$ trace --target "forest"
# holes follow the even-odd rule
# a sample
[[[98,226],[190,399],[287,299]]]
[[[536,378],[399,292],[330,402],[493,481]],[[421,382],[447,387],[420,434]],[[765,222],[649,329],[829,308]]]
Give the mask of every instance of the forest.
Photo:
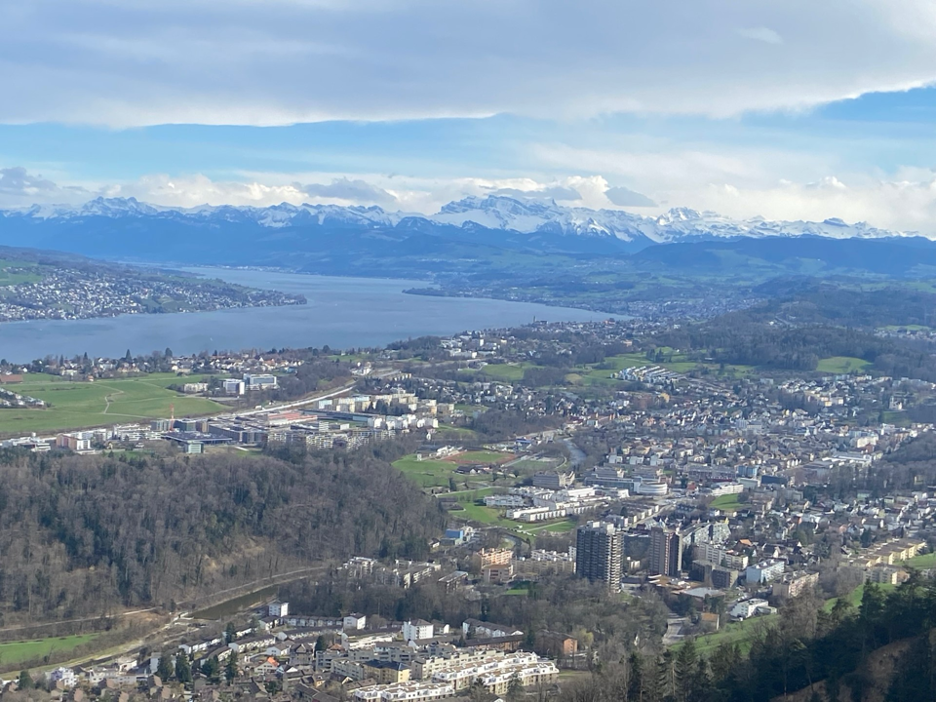
[[[117,607],[163,607],[295,569],[355,555],[422,558],[428,554],[428,541],[444,528],[444,516],[437,506],[388,464],[412,448],[390,442],[351,452],[238,456],[219,454],[201,456],[120,454],[95,456],[39,454],[7,449],[0,452],[0,623],[108,615]]]
[[[758,702],[785,698],[795,691],[806,691],[795,699],[812,702],[862,702],[873,693],[891,702],[936,700],[936,629],[936,583],[917,574],[887,595],[877,585],[867,584],[859,607],[855,608],[843,597],[830,609],[822,608],[818,599],[806,594],[782,609],[777,622],[763,625],[747,651],[736,643],[725,643],[706,656],[690,641],[660,654],[634,649],[616,659],[602,659],[590,678],[564,691],[561,702]]]

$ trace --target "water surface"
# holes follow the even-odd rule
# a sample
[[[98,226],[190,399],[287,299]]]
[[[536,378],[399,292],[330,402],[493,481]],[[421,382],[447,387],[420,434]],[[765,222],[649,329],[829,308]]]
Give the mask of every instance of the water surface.
[[[41,320],[0,324],[0,358],[19,363],[50,355],[70,357],[86,353],[92,356],[115,357],[124,355],[128,349],[135,355],[170,349],[178,355],[205,351],[330,346],[337,349],[383,346],[393,341],[425,335],[445,335],[467,330],[515,326],[538,320],[559,321],[585,321],[606,319],[608,314],[528,303],[474,298],[446,298],[404,294],[405,289],[427,285],[423,282],[406,280],[315,276],[250,270],[189,268],[185,270],[248,286],[302,294],[308,299],[308,305],[154,315],[127,315],[114,318],[79,320]]]

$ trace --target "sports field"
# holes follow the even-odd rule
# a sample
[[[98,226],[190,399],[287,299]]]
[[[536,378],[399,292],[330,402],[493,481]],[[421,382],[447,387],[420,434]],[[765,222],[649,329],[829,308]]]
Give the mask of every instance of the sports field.
[[[837,356],[822,359],[818,362],[817,369],[818,372],[838,374],[846,374],[855,371],[863,371],[873,364],[860,358],[852,357]]]
[[[40,399],[52,405],[44,409],[0,409],[0,434],[56,431],[84,428],[108,424],[129,423],[151,418],[168,417],[173,404],[176,417],[205,415],[219,412],[223,406],[209,399],[185,396],[168,389],[169,385],[201,381],[201,377],[178,377],[174,374],[166,373],[127,379],[86,381],[72,381],[49,375],[26,376],[23,383],[4,387],[15,392]]]

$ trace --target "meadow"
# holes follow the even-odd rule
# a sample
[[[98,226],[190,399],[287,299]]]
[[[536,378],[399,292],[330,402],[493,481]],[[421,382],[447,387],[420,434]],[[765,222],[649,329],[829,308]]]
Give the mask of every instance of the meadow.
[[[72,651],[78,647],[95,639],[97,634],[88,634],[63,637],[57,637],[35,640],[0,643],[0,669],[7,670],[12,670],[24,662],[45,657],[53,652]]]
[[[203,380],[199,377],[182,378],[170,373],[123,379],[87,381],[73,381],[50,375],[27,375],[22,384],[5,386],[9,390],[43,400],[51,405],[44,409],[0,408],[0,434],[59,431],[86,428],[110,424],[130,423],[153,418],[168,417],[173,405],[176,417],[205,415],[220,412],[224,406],[207,398],[184,396],[167,388],[171,385]]]

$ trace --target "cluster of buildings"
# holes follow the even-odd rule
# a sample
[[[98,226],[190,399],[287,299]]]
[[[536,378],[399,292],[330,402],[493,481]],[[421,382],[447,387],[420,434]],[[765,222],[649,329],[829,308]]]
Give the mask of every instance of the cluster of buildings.
[[[139,276],[97,268],[70,268],[54,264],[20,269],[39,279],[6,287],[8,291],[0,300],[0,322],[40,319],[79,319],[116,316],[123,314],[144,314],[157,311],[164,300],[172,300],[173,311],[201,311],[240,307],[268,306],[305,303],[304,298],[268,290],[239,290],[232,286],[211,286],[196,280],[186,281],[176,278],[163,278],[151,275]]]
[[[84,685],[119,695],[122,691],[154,690],[157,697],[177,696],[164,682],[154,678],[162,655],[184,656],[197,663],[212,660],[223,667],[236,660],[237,675],[230,683],[241,691],[266,690],[268,682],[291,691],[304,690],[311,696],[326,686],[340,685],[347,697],[364,702],[428,702],[450,698],[478,685],[490,694],[503,696],[513,685],[528,689],[551,687],[557,680],[558,670],[554,662],[531,651],[518,650],[524,633],[513,628],[469,619],[458,629],[422,620],[370,623],[368,615],[353,612],[340,618],[293,614],[286,602],[273,602],[255,616],[256,624],[235,629],[232,637],[186,638],[175,651],[155,655],[142,662],[135,658],[120,658],[106,665],[57,669],[49,675],[55,688],[66,691]],[[197,675],[193,686],[195,694],[218,688],[218,684]],[[72,695],[69,702],[81,702]]]

